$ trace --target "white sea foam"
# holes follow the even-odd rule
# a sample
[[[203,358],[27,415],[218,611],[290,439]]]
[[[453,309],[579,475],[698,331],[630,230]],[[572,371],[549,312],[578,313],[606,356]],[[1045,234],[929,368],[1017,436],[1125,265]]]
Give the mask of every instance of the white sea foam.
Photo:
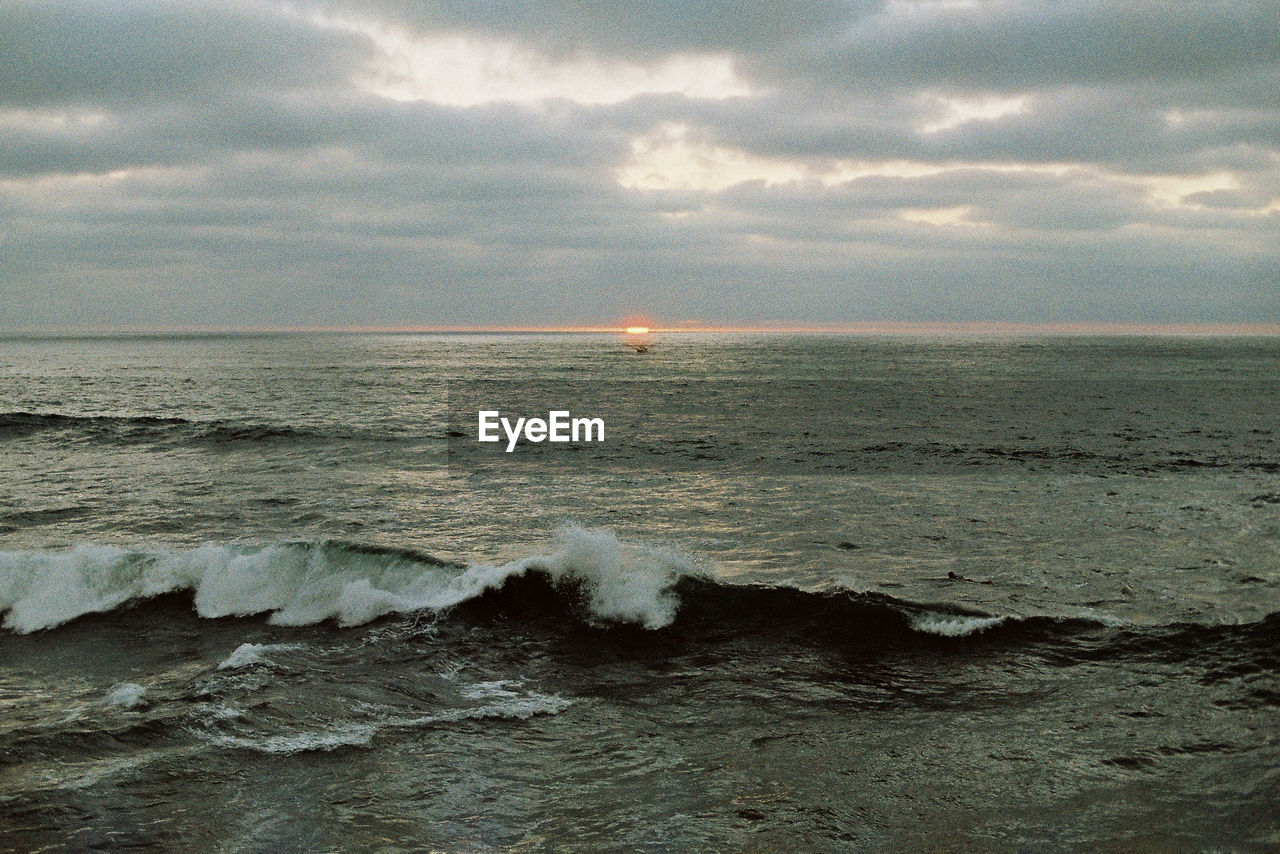
[[[535,691],[520,693],[521,682],[509,680],[501,680],[475,683],[463,689],[462,695],[470,699],[490,701],[481,706],[461,709],[431,717],[429,722],[484,718],[512,718],[525,719],[538,714],[556,714],[572,705],[572,700]]]
[[[577,580],[585,586],[591,615],[604,620],[638,623],[649,629],[663,628],[673,622],[679,603],[673,588],[680,577],[699,573],[690,559],[670,549],[629,545],[620,542],[612,531],[569,526],[561,531],[561,549],[550,557],[528,559],[515,565],[520,573],[530,567],[542,568],[558,580]]]
[[[559,581],[581,583],[592,618],[608,621],[633,622],[652,629],[671,624],[678,606],[673,587],[681,576],[698,572],[690,559],[672,550],[620,542],[612,531],[569,525],[559,531],[557,549],[549,555],[533,556],[499,566],[473,564],[463,569],[436,566],[395,555],[365,552],[328,543],[255,546],[209,544],[186,550],[143,549],[131,550],[108,546],[85,545],[61,551],[0,551],[0,608],[6,629],[24,633],[50,628],[89,613],[108,611],[130,601],[178,591],[191,591],[198,615],[211,618],[269,613],[271,623],[303,626],[332,618],[343,625],[359,625],[389,613],[446,609],[502,585],[507,579],[538,569]]]
[[[217,746],[251,750],[269,754],[291,754],[312,751],[327,751],[345,747],[363,747],[369,745],[378,733],[387,730],[412,729],[469,720],[493,719],[526,720],[534,716],[558,714],[573,705],[574,700],[535,691],[522,693],[498,688],[499,698],[479,706],[458,708],[416,717],[390,716],[367,722],[338,722],[313,730],[265,736],[240,736],[221,733],[201,736]],[[481,695],[491,696],[496,692],[480,690]]]
[[[290,754],[311,751],[326,751],[348,746],[364,746],[369,744],[379,728],[370,724],[341,724],[317,731],[307,731],[255,738],[226,735],[218,735],[209,739],[214,743],[226,747],[247,749],[269,754]]]
[[[951,616],[939,614],[916,616],[911,622],[912,628],[921,632],[947,637],[962,637],[982,632],[1004,623],[1009,618],[1002,616],[983,617],[975,616]]]
[[[300,644],[262,644],[244,643],[238,647],[223,661],[218,666],[218,670],[234,669],[258,665],[272,664],[265,654],[275,651],[299,650]]]
[[[419,726],[434,723],[495,718],[525,720],[533,716],[558,714],[573,705],[574,701],[560,696],[531,691],[523,694],[514,693],[477,707],[456,710],[403,722],[402,725]]]
[[[485,699],[495,697],[512,697],[518,695],[518,691],[513,689],[519,688],[519,683],[512,680],[498,680],[473,683],[462,689],[461,693],[465,696],[472,699]]]
[[[136,707],[144,702],[145,686],[133,683],[123,683],[114,687],[112,691],[108,694],[104,702],[108,705],[120,706],[126,708],[132,708]]]
[[[1083,609],[1078,613],[1077,618],[1092,621],[1103,627],[1110,628],[1123,628],[1132,624],[1129,621],[1107,613],[1101,613],[1088,609]]]

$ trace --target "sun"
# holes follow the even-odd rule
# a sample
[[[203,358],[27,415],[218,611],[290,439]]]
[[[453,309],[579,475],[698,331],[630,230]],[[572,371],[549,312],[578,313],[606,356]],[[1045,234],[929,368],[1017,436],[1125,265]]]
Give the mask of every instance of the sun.
[[[645,326],[629,326],[625,328],[625,332],[630,335],[644,335],[649,333],[649,328]]]

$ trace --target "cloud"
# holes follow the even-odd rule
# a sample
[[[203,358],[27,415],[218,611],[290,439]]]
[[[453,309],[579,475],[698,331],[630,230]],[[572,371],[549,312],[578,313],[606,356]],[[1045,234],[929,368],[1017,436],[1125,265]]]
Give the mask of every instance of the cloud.
[[[816,3],[539,3],[115,2],[43,0],[0,9],[0,327],[231,324],[597,323],[635,312],[727,322],[985,319],[1280,322],[1280,31],[1273,4],[1200,2],[1160,5],[1118,0]]]
[[[1156,80],[1195,83],[1208,79],[1250,77],[1260,71],[1271,73],[1280,53],[1274,4],[1263,0],[1191,0],[1174,4],[1105,0],[1058,3],[1051,0],[988,0],[969,3],[931,2],[891,2],[825,39],[811,66],[827,86],[867,80],[894,85],[975,88],[998,91],[1014,88],[1073,85],[1086,86]]]
[[[801,44],[819,34],[837,31],[859,15],[870,13],[882,5],[876,0],[795,0],[784,5],[753,0],[705,0],[696,4],[667,0],[616,0],[608,5],[587,0],[496,0],[481,5],[467,0],[435,0],[429,4],[399,0],[327,0],[313,7],[332,17],[366,17],[417,32],[464,32],[483,38],[515,41],[552,56],[573,56],[584,51],[643,63],[675,53],[714,53],[724,51],[746,57],[764,55],[788,45]]]
[[[1025,112],[1028,105],[1028,97],[1019,95],[1007,96],[997,94],[971,98],[938,96],[939,105],[942,109],[940,115],[926,122],[919,127],[919,131],[924,134],[933,134],[954,129],[971,122],[979,121],[988,122]]]
[[[368,43],[353,34],[300,25],[284,6],[251,3],[149,2],[142,0],[65,0],[25,0],[0,6],[0,106],[51,111],[79,110],[141,103],[186,102],[216,93],[235,94],[340,84],[348,78],[350,67],[368,55]]]
[[[515,42],[457,34],[415,35],[403,29],[365,20],[318,18],[320,26],[367,35],[378,53],[359,82],[371,93],[398,101],[424,101],[456,107],[468,107],[495,102],[536,103],[559,98],[581,104],[613,104],[649,93],[677,93],[694,98],[720,99],[751,94],[750,88],[736,75],[730,56],[722,54],[692,55],[673,54],[646,65],[585,55],[560,58],[546,57]]]

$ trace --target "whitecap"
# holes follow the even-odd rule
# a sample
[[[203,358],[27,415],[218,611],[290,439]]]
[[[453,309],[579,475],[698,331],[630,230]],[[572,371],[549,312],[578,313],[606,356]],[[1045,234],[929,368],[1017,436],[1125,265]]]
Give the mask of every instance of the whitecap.
[[[144,703],[145,686],[134,683],[121,683],[113,688],[104,701],[108,705],[120,706],[124,708],[134,708]]]
[[[217,670],[237,669],[257,665],[268,665],[273,663],[263,654],[269,652],[295,650],[301,648],[299,644],[263,644],[243,643],[232,652],[226,659],[219,663]]]
[[[308,625],[331,619],[348,626],[363,624],[389,613],[448,609],[531,571],[545,572],[556,582],[580,584],[591,618],[614,622],[632,622],[654,630],[672,623],[679,604],[673,588],[682,576],[702,574],[691,559],[671,549],[621,542],[613,531],[569,524],[559,531],[556,551],[494,566],[475,563],[460,569],[395,553],[368,551],[329,542],[256,546],[207,544],[179,551],[86,545],[55,551],[0,552],[0,607],[6,628],[23,633],[54,627],[86,614],[111,610],[127,602],[178,591],[191,591],[198,615],[208,618],[269,614],[269,622],[286,625]]]
[[[934,614],[915,616],[910,623],[915,631],[946,637],[963,637],[982,632],[1004,623],[1009,618],[1004,616],[962,616]]]

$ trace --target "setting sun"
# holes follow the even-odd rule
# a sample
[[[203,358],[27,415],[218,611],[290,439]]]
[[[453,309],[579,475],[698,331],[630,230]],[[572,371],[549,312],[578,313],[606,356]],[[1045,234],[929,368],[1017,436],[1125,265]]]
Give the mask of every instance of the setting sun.
[[[625,333],[633,335],[643,335],[649,333],[649,328],[644,326],[630,326],[625,328]]]

